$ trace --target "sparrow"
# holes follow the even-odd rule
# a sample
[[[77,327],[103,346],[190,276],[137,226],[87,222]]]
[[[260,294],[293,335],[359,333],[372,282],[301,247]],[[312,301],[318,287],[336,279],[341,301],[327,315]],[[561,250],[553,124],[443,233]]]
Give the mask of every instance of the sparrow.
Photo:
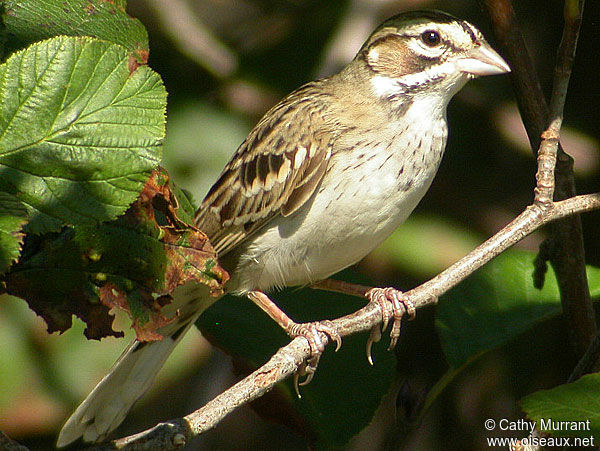
[[[321,331],[339,344],[339,335],[329,321],[296,324],[265,294],[271,289],[315,284],[364,258],[406,219],[429,188],[443,157],[447,136],[446,108],[450,100],[468,81],[476,77],[510,72],[509,66],[486,41],[480,31],[470,23],[438,11],[404,12],[385,21],[371,34],[353,60],[337,74],[303,85],[270,109],[246,137],[204,199],[196,215],[197,226],[206,233],[231,277],[225,288],[228,293],[247,296],[279,323],[290,336],[305,335],[311,347],[313,368],[323,348]],[[57,443],[60,448],[82,437],[85,442],[101,441],[122,422],[132,405],[145,392],[179,340],[201,314],[215,299],[200,285],[188,284],[174,291],[175,302],[166,307],[165,314],[175,315],[175,320],[158,331],[165,337],[155,342],[133,342],[63,426]],[[365,294],[370,301],[381,305],[385,324],[391,316],[399,334],[399,320],[404,312],[414,314],[414,307],[394,288],[374,288]]]

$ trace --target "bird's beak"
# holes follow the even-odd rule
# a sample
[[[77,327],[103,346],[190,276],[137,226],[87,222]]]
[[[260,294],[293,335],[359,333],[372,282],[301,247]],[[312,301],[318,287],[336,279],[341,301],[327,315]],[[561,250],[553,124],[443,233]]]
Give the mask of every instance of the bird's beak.
[[[456,67],[459,71],[476,76],[495,75],[510,72],[511,69],[503,58],[484,41],[482,44],[469,51],[462,57],[456,61]]]

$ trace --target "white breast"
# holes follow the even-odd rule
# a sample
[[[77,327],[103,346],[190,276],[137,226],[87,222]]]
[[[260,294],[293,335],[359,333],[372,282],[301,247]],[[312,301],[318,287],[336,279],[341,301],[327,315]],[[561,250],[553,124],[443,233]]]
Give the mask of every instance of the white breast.
[[[423,108],[431,112],[431,105],[422,106],[416,102],[408,110],[404,118],[411,121],[407,130],[402,124],[407,122],[382,124],[377,136],[377,143],[365,139],[365,135],[357,133],[353,138],[345,135],[342,147],[335,148],[326,174],[316,194],[299,211],[288,217],[279,217],[246,243],[232,288],[241,292],[254,289],[267,290],[272,287],[302,285],[323,279],[357,262],[376,247],[407,218],[428,189],[439,166],[445,145],[447,130],[444,113],[423,122]]]

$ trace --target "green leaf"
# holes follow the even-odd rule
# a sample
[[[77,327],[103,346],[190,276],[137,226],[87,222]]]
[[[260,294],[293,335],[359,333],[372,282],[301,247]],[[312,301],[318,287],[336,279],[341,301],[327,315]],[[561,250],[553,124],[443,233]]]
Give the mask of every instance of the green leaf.
[[[278,387],[271,396],[261,399],[260,412],[267,418],[277,414],[278,419],[319,446],[342,446],[369,424],[384,395],[388,390],[396,375],[394,353],[387,352],[386,344],[382,342],[373,346],[374,367],[368,364],[365,353],[367,333],[344,338],[340,351],[334,352],[330,345],[321,358],[318,369],[311,384],[300,387],[301,399],[297,398],[291,380]],[[278,325],[246,298],[226,296],[213,305],[199,318],[197,325],[208,339],[234,357],[237,367],[245,367],[250,371],[265,363],[278,348],[287,344],[290,340]],[[287,289],[282,292],[273,294],[272,298],[293,320],[301,322],[339,317],[357,310],[365,304],[364,300],[339,294],[307,289]],[[352,274],[350,278],[356,281],[356,275]]]
[[[122,45],[132,53],[147,58],[148,44],[147,32],[141,22],[128,16],[125,10],[126,1],[86,0],[7,0],[3,2],[5,8],[2,19],[10,36],[9,44],[13,50],[22,48],[34,42],[60,35],[79,36],[90,36]]]
[[[600,374],[596,373],[584,376],[572,383],[561,385],[551,389],[538,391],[527,396],[521,400],[521,406],[529,418],[536,421],[539,429],[556,436],[565,436],[586,438],[591,436],[600,437]]]
[[[27,231],[38,232],[56,231],[64,224],[91,224],[112,219],[123,213],[140,192],[150,172],[161,160],[161,146],[165,130],[166,93],[159,76],[146,66],[131,67],[127,52],[123,47],[91,38],[58,37],[38,43],[11,56],[0,68],[0,190],[13,194],[27,206],[31,220]]]
[[[22,227],[27,221],[27,211],[20,201],[10,194],[0,192],[0,275],[19,257],[24,235],[21,231]]]
[[[436,323],[441,339],[443,348],[451,366],[457,368],[484,352],[506,343],[544,319],[561,312],[560,300],[555,276],[552,270],[548,271],[543,289],[539,290],[534,287],[532,278],[534,253],[514,250],[509,250],[494,259],[444,296],[440,301],[437,312]],[[588,279],[593,297],[600,296],[600,268],[588,267]]]

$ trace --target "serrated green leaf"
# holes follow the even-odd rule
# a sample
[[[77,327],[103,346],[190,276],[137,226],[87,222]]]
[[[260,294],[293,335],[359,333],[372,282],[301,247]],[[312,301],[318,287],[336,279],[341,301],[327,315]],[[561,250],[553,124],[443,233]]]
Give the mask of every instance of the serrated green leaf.
[[[561,385],[551,389],[538,391],[527,396],[521,400],[521,406],[531,420],[535,420],[539,429],[556,436],[580,437],[585,438],[592,436],[600,437],[600,374],[596,373],[584,376],[572,383]]]
[[[436,323],[446,357],[453,368],[457,368],[482,353],[499,346],[513,339],[539,322],[561,311],[559,294],[556,279],[552,270],[548,271],[543,289],[539,290],[534,287],[532,275],[535,253],[515,250],[509,250],[493,260],[441,298],[437,312]],[[588,267],[588,280],[593,297],[600,296],[600,268]]]
[[[160,162],[165,126],[166,91],[159,76],[146,66],[131,68],[127,51],[120,46],[91,38],[58,37],[38,43],[11,56],[0,68],[0,96],[3,100],[0,109],[0,189],[14,195],[27,206],[31,219],[28,229],[33,232],[57,231],[63,224],[91,224],[112,219],[123,213],[141,190],[150,172]]]
[[[129,16],[125,11],[126,1],[88,0],[7,0],[3,3],[5,8],[2,18],[11,38],[9,43],[12,50],[16,50],[37,41],[60,35],[77,36],[92,36],[124,46],[132,53],[148,52],[148,38],[146,30],[140,21]]]
[[[18,259],[20,253],[24,235],[21,230],[28,217],[26,209],[18,199],[8,193],[0,192],[0,275],[14,262]]]

